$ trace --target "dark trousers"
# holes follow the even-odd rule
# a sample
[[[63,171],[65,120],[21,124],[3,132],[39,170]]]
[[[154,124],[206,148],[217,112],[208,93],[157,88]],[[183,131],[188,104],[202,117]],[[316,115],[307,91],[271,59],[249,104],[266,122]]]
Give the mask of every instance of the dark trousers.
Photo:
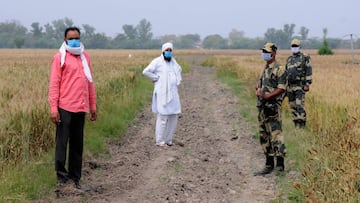
[[[81,177],[82,164],[83,144],[83,137],[85,118],[85,113],[83,112],[73,113],[60,108],[59,109],[60,118],[61,122],[56,126],[56,140],[55,163],[55,168],[58,180],[63,181],[67,181],[69,178],[75,181],[79,181]],[[66,170],[65,165],[66,163],[67,147],[69,144],[68,159],[68,171]]]

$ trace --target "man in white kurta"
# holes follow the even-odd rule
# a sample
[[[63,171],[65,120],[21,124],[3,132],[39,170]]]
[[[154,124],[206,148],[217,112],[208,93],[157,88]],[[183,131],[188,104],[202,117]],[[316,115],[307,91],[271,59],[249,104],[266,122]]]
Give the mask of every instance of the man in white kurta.
[[[178,92],[178,87],[181,82],[181,72],[182,70],[180,66],[173,57],[173,44],[168,42],[162,45],[162,54],[158,57],[152,60],[152,62],[143,70],[143,74],[149,78],[154,82],[154,88],[152,102],[152,111],[157,114],[155,136],[156,134],[156,145],[161,146],[169,146],[173,145],[173,138],[176,128],[177,124],[178,116],[181,112],[181,108],[180,99]]]

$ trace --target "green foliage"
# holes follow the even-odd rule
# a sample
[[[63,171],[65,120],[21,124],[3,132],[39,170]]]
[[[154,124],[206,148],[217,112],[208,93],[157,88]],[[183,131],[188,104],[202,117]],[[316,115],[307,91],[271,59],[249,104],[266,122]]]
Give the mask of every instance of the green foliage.
[[[201,43],[200,35],[196,34],[186,34],[188,35],[183,35],[178,37],[173,43],[176,48],[179,49],[190,49],[197,48]]]
[[[204,48],[213,49],[222,49],[227,48],[227,40],[220,36],[221,35],[216,34],[214,35],[210,35],[204,38],[203,43],[202,43]]]
[[[27,202],[27,200],[31,200],[38,199],[50,192],[51,188],[54,186],[55,180],[54,172],[53,167],[53,153],[48,153],[52,155],[41,159],[43,160],[33,160],[32,164],[20,164],[15,167],[13,166],[8,166],[4,168],[5,173],[0,173],[0,202]]]
[[[333,52],[328,45],[327,40],[326,42],[326,38],[325,40],[324,38],[322,46],[318,49],[318,54],[321,55],[330,55],[334,54]]]
[[[273,43],[277,44],[279,48],[281,48],[285,49],[289,47],[290,47],[290,42],[293,36],[295,27],[295,24],[290,24],[292,25],[286,24],[285,24],[282,29],[269,28],[266,32],[265,35],[265,41],[273,42]]]
[[[21,40],[24,40],[27,30],[28,29],[19,23],[20,22],[14,21],[10,21],[12,22],[0,23],[0,48],[13,48],[17,47],[18,48],[20,47],[25,43]]]
[[[152,32],[152,26],[150,22],[143,18],[137,25],[131,25],[127,24],[117,27],[122,28],[123,32],[119,31],[117,35],[113,38],[104,33],[96,32],[96,28],[88,24],[77,25],[70,19],[66,17],[42,25],[38,22],[33,22],[29,33],[26,28],[16,21],[0,23],[0,48],[58,48],[62,42],[65,28],[69,26],[78,26],[81,31],[81,39],[87,49],[158,49],[163,42],[172,41],[177,49],[191,49],[196,48],[219,49],[257,49],[261,48],[265,41],[271,41],[277,44],[281,49],[285,49],[289,48],[289,43],[295,32],[296,24],[284,24],[283,29],[268,28],[263,36],[254,38],[244,37],[244,32],[235,30],[229,32],[228,38],[224,38],[217,34],[208,35],[202,41],[199,34],[194,34],[178,35],[172,34],[161,36],[154,36]],[[322,41],[315,37],[308,38],[309,29],[302,26],[299,31],[299,35],[303,41],[302,46],[307,49],[318,49],[321,45]],[[346,41],[339,39],[329,39],[329,44],[334,48],[348,48]]]
[[[14,40],[14,43],[16,47],[16,48],[20,48],[24,45],[25,39],[24,38],[19,36],[20,37],[16,37]]]

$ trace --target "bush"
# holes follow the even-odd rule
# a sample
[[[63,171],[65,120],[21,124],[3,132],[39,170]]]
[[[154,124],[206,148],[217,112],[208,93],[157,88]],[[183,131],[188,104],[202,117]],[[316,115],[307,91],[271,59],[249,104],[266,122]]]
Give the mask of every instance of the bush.
[[[333,52],[328,45],[327,41],[324,39],[323,44],[319,49],[318,52],[319,55],[331,55],[335,54]]]

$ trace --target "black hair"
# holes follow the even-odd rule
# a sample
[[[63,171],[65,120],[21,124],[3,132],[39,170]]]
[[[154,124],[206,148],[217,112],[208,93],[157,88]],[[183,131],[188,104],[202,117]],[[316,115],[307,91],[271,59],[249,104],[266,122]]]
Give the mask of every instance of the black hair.
[[[70,27],[66,28],[65,32],[64,33],[64,37],[66,38],[68,32],[71,31],[76,31],[80,34],[81,34],[80,31],[81,30],[77,27],[73,26],[74,27]]]
[[[272,51],[276,52],[278,48],[277,47],[274,43],[271,47]]]

